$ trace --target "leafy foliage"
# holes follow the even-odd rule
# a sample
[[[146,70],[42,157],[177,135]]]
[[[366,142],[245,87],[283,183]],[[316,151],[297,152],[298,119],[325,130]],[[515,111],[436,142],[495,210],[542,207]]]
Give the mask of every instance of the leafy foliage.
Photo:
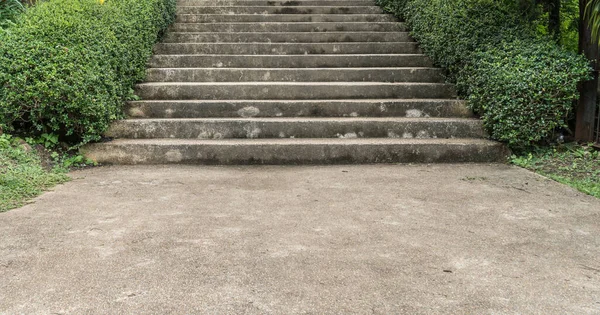
[[[506,142],[514,149],[523,149],[547,138],[556,127],[564,126],[573,109],[573,101],[578,98],[577,83],[588,78],[591,70],[584,57],[575,55],[556,45],[551,38],[539,36],[534,23],[520,11],[518,3],[514,1],[480,0],[378,0],[380,5],[405,19],[422,48],[437,64],[447,70],[449,81],[456,83],[460,95],[466,98],[470,107],[481,116],[486,127],[492,138]]]
[[[589,73],[587,63],[579,57],[560,49],[548,41],[517,41],[504,42],[495,47],[473,55],[473,61],[460,71],[458,83],[467,93],[467,100],[475,112],[481,113],[484,124],[493,138],[507,143],[514,148],[525,147],[542,139],[551,137],[553,130],[566,124],[573,107],[572,101],[578,98],[577,83]]]
[[[0,107],[3,111],[0,116],[0,125],[7,130],[22,129],[33,130],[35,134],[58,134],[62,140],[80,144],[99,139],[112,120],[122,117],[122,103],[132,95],[132,85],[145,77],[145,64],[151,53],[154,44],[172,21],[175,11],[175,0],[109,0],[102,4],[95,0],[54,0],[41,3],[29,9],[15,25],[0,34]]]

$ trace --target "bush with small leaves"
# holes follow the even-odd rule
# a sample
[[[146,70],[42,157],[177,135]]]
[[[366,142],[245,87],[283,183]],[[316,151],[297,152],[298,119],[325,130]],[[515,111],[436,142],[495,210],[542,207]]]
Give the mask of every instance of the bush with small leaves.
[[[486,128],[493,139],[504,141],[513,149],[523,149],[549,137],[556,127],[564,126],[574,107],[573,103],[578,98],[577,83],[589,77],[591,69],[584,57],[573,54],[553,43],[551,39],[537,36],[534,27],[522,17],[514,1],[480,0],[377,0],[381,6],[405,20],[424,52],[432,58],[435,64],[446,69],[448,81],[456,83],[459,94],[467,100],[469,105],[482,119]]]
[[[143,79],[145,74],[145,65],[152,52],[152,47],[173,20],[175,12],[175,0],[108,0],[102,4],[96,0],[54,0],[40,3],[28,10],[12,27],[0,32],[0,124],[5,131],[24,130],[31,134],[58,134],[62,141],[80,144],[99,139],[111,121],[123,116],[122,110],[124,101],[131,97],[133,84]]]

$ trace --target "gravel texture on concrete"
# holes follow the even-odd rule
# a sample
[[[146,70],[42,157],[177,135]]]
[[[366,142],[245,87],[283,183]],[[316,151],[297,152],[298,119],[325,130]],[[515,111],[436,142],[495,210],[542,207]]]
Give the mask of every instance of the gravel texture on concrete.
[[[226,314],[583,314],[600,314],[600,201],[524,170],[504,165],[466,165],[389,165],[298,167],[257,166],[237,167],[166,166],[100,167],[71,173],[74,180],[47,193],[25,207],[0,214],[0,313],[5,314]]]

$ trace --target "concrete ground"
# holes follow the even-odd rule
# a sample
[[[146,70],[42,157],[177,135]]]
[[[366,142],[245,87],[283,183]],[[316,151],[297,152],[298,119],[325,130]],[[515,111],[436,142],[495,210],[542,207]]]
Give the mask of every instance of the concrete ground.
[[[33,204],[0,215],[0,314],[196,314],[305,314],[600,314],[600,201],[519,168],[502,165],[373,165],[367,166],[287,167],[219,167],[173,166],[101,167],[72,173],[74,180],[36,199]]]

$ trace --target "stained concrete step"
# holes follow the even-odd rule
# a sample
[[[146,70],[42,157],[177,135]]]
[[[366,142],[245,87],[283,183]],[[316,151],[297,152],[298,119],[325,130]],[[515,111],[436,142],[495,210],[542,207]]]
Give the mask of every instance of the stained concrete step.
[[[199,139],[256,138],[429,138],[482,138],[486,136],[480,120],[476,119],[454,118],[375,118],[371,117],[357,118],[312,118],[225,118],[127,119],[114,122],[105,135],[112,138],[136,138],[140,139],[159,138]]]
[[[374,43],[356,42],[354,43],[164,43],[155,45],[154,50],[154,54],[207,54],[262,55],[266,54],[279,55],[327,54],[366,54],[370,53],[377,54],[418,54],[421,52],[417,44],[413,42],[396,42]]]
[[[318,43],[349,42],[414,42],[408,32],[321,32],[317,33],[299,32],[289,32],[285,33],[279,32],[241,32],[237,33],[227,32],[203,33],[177,32],[169,32],[163,39],[162,43],[272,43]]]
[[[146,82],[272,82],[276,81],[283,82],[407,82],[422,82],[443,83],[444,79],[441,69],[437,68],[286,68],[273,69],[243,68],[148,68]]]
[[[170,30],[174,32],[339,32],[343,31],[348,32],[374,32],[407,31],[407,27],[404,24],[396,22],[380,22],[376,23],[362,22],[268,22],[264,23],[252,22],[246,22],[244,23],[176,23],[171,26]]]
[[[510,153],[501,143],[480,139],[402,139],[388,138],[386,139],[246,139],[209,140],[189,139],[126,139],[88,145],[82,149],[82,153],[87,157],[101,164],[167,164],[171,163],[188,164],[226,164],[230,165],[251,164],[344,164],[367,163],[426,163],[505,162]]]
[[[178,14],[175,21],[178,23],[216,23],[239,22],[330,22],[396,22],[399,20],[393,16],[388,14],[339,14],[335,15],[329,14]]]
[[[145,100],[195,100],[199,99],[210,100],[240,100],[245,99],[249,100],[270,99],[274,100],[331,99],[348,99],[401,98],[407,99],[418,98],[452,98],[456,95],[452,85],[440,83],[394,83],[372,82],[243,82],[239,83],[233,82],[188,83],[184,82],[172,83],[155,82],[138,84],[136,88],[138,96]]]
[[[128,102],[126,106],[126,113],[133,118],[207,118],[290,117],[410,117],[414,118],[423,117],[460,117],[465,118],[472,117],[472,113],[461,100],[436,99],[374,99],[370,100],[218,100],[209,101],[205,100],[171,101],[160,100],[136,101]]]
[[[433,64],[429,58],[421,54],[371,54],[367,55],[347,54],[339,54],[335,55],[156,55],[152,56],[148,63],[148,67],[163,68],[189,68],[193,67],[214,68],[327,68],[356,67],[432,67]]]
[[[177,14],[384,14],[381,8],[377,6],[279,6],[219,6],[179,6],[175,9]]]
[[[276,1],[268,0],[177,0],[177,5],[180,6],[374,6],[375,2],[371,0],[291,0],[274,0]]]

